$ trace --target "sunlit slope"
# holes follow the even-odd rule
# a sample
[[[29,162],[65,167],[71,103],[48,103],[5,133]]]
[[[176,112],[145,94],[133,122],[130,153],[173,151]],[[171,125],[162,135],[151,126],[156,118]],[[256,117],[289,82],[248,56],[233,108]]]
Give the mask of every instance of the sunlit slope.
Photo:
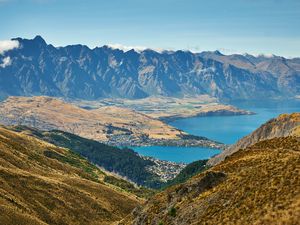
[[[140,201],[137,197],[115,186],[104,183],[105,174],[96,167],[89,163],[84,159],[64,148],[60,148],[48,143],[20,133],[16,133],[0,126],[0,218],[1,224],[108,224],[117,221],[128,214]]]
[[[185,183],[180,185],[174,186],[158,194],[141,208],[136,209],[134,213],[125,219],[122,224],[162,224],[166,225],[179,224],[262,224],[298,224],[300,220],[300,140],[294,137],[284,137],[263,141],[245,149],[237,152],[230,156],[224,161],[205,172],[195,176]]]
[[[208,165],[213,165],[217,164],[223,160],[228,156],[241,149],[245,148],[258,142],[264,140],[271,139],[277,137],[296,136],[300,136],[300,113],[293,113],[291,114],[283,114],[277,117],[272,119],[260,126],[260,127],[250,134],[241,139],[235,144],[228,148],[220,154],[213,158],[208,161]]]
[[[16,125],[20,124],[38,128],[38,129],[47,130],[57,129],[69,132],[88,138],[101,141],[107,141],[118,135],[124,136],[124,140],[128,135],[132,138],[140,139],[144,136],[155,139],[177,139],[184,133],[158,120],[129,109],[111,106],[101,108],[94,110],[87,110],[61,100],[53,98],[40,96],[41,97],[11,97],[1,103],[0,114],[0,123],[7,125]]]
[[[155,188],[159,188],[163,182],[156,174],[149,172],[147,168],[155,164],[151,161],[143,158],[129,148],[120,148],[104,144],[94,140],[88,139],[69,133],[57,130],[49,131],[42,131],[37,129],[24,126],[9,126],[8,128],[14,131],[23,133],[51,143],[57,146],[67,148],[85,158],[90,162],[104,169],[108,172],[112,172],[128,179],[138,185]],[[133,189],[132,191],[140,196],[146,194],[145,190],[138,189],[140,190]]]

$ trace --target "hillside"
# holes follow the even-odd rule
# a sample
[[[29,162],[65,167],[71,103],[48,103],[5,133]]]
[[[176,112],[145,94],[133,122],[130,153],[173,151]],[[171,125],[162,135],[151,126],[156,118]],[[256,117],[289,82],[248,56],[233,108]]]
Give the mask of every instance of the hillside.
[[[0,123],[7,125],[23,125],[37,128],[43,130],[59,130],[69,132],[87,138],[103,142],[111,145],[120,146],[159,145],[184,145],[213,146],[222,147],[220,144],[202,137],[194,137],[171,126],[161,121],[134,111],[130,109],[112,106],[106,106],[91,110],[85,109],[55,98],[40,96],[38,97],[10,97],[5,101],[0,103]]]
[[[126,52],[106,46],[91,49],[84,45],[70,45],[63,47],[55,47],[51,44],[47,44],[41,36],[37,36],[33,39],[15,38],[20,47],[6,52],[0,56],[0,61],[9,57],[11,64],[0,68],[0,99],[9,96],[21,96],[44,95],[77,99],[94,100],[103,97],[141,98],[158,95],[177,97],[192,95],[206,94],[221,99],[256,99],[294,97],[300,94],[300,72],[299,59],[289,59],[277,56],[272,57],[245,55],[224,55],[219,52],[210,52],[194,53],[187,51],[167,51],[159,52],[149,49],[142,51],[131,50]]]
[[[32,128],[21,126],[11,126],[10,129],[14,131],[29,135],[48,142],[60,147],[68,148],[73,152],[85,158],[89,161],[108,171],[119,175],[120,176],[125,177],[136,184],[153,188],[158,188],[163,184],[162,177],[148,170],[151,168],[155,168],[156,164],[152,161],[140,156],[135,152],[128,148],[121,149],[117,147],[111,146],[92,140],[88,139],[69,133],[57,130],[49,131],[42,131]],[[163,170],[163,174],[168,174],[169,170],[176,171],[180,171],[180,166],[174,164],[173,166],[169,166]]]
[[[182,225],[199,224],[285,224],[298,224],[300,219],[300,173],[299,169],[300,161],[300,142],[298,138],[294,137],[282,137],[263,141],[245,149],[241,150],[226,158],[226,160],[206,171],[193,177],[185,183],[171,187],[155,196],[141,207],[136,208],[131,215],[124,219],[120,224],[132,224],[139,225],[152,224],[169,225],[178,224]]]
[[[101,224],[109,224],[120,219],[128,214],[135,207],[141,203],[141,199],[135,195],[128,192],[129,188],[124,188],[126,183],[129,187],[129,183],[120,179],[123,183],[113,185],[105,181],[112,178],[87,161],[76,154],[65,148],[61,148],[23,133],[17,133],[0,126],[0,218],[1,224]],[[136,188],[132,188],[131,192],[140,191]]]
[[[283,114],[276,118],[272,119],[267,122],[250,134],[238,141],[237,143],[225,150],[220,154],[216,156],[208,161],[208,165],[214,165],[225,159],[228,156],[241,149],[245,148],[262,140],[271,139],[275,137],[285,137],[290,135],[295,136],[300,136],[300,113],[294,113],[290,114]]]

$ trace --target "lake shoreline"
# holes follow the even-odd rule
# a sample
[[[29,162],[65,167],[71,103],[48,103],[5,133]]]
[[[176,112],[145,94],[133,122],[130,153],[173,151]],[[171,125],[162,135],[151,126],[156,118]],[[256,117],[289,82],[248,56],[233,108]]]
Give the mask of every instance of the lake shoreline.
[[[207,117],[222,116],[226,117],[237,116],[251,115],[255,115],[256,113],[251,111],[245,110],[240,111],[242,112],[234,112],[226,110],[220,110],[222,111],[217,111],[201,112],[195,115],[189,115],[183,116],[185,115],[177,116],[169,116],[157,118],[160,120],[164,122],[169,124],[170,122],[174,122],[178,120],[185,119],[187,119],[199,117]]]

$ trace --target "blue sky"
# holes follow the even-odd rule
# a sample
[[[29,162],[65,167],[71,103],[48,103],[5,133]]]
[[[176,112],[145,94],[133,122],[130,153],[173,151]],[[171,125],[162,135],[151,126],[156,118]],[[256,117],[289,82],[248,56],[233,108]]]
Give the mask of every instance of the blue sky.
[[[173,49],[189,49],[193,51],[213,50],[217,49],[226,54],[235,52],[257,54],[263,53],[281,55],[289,57],[300,57],[300,0],[164,0],[56,0],[0,0],[0,40],[18,37],[32,38],[38,34],[42,35],[48,43],[58,46],[62,46],[70,44],[85,44],[91,47],[100,46],[107,44],[120,44],[128,46],[144,46],[152,48]]]

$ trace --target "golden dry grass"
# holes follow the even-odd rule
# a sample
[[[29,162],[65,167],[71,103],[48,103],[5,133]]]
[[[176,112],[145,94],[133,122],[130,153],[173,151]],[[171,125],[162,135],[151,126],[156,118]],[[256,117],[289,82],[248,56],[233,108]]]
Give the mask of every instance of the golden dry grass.
[[[49,97],[40,96],[36,97],[10,97],[0,104],[0,122],[7,125],[15,124],[13,125],[21,124],[37,128],[43,130],[56,129],[76,134],[86,138],[102,141],[108,140],[107,134],[109,133],[108,129],[109,125],[118,128],[113,130],[113,134],[120,134],[128,132],[132,132],[133,137],[139,138],[145,135],[155,139],[179,139],[178,136],[184,132],[178,130],[161,121],[129,109],[118,107],[110,106],[92,110],[87,110],[61,100]]]
[[[121,224],[162,224],[166,225],[179,224],[270,224],[299,224],[300,218],[300,141],[292,137],[285,137],[260,142],[244,150],[241,150],[229,157],[223,162],[207,171],[194,177],[184,184],[170,188],[163,192],[157,195],[141,209],[135,211],[135,213],[125,219]],[[170,209],[176,210],[176,215],[170,216]]]
[[[300,113],[298,112],[296,113],[286,114],[282,114],[276,118],[274,118],[266,122],[253,132],[239,140],[238,142],[226,149],[220,154],[215,157],[211,158],[208,162],[209,165],[212,166],[217,164],[224,160],[228,156],[232,154],[240,149],[243,149],[256,143],[260,141],[266,140],[278,137],[299,136],[300,117]]]
[[[81,158],[76,159],[76,155],[73,159],[80,165],[76,167],[69,163],[55,159],[50,158],[45,156],[45,152],[53,152],[65,157],[71,157],[68,149],[60,148],[32,137],[26,135],[13,132],[4,128],[0,128],[0,218],[1,224],[110,224],[119,220],[128,214],[140,201],[133,195],[114,187],[108,185],[101,181],[102,177],[101,171],[96,171],[98,180],[92,175],[95,173],[88,173],[84,169],[89,163]]]

